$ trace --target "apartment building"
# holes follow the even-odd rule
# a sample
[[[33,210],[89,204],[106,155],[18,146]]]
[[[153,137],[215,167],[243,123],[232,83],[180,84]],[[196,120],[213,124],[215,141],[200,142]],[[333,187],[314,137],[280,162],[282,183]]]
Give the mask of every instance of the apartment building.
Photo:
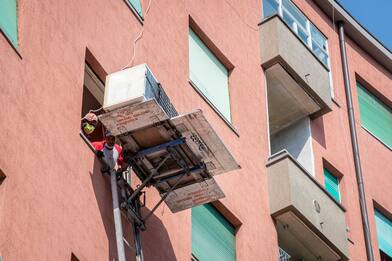
[[[86,112],[100,108],[104,100],[105,79],[108,74],[139,64],[146,63],[162,85],[177,111],[181,114],[200,109],[242,169],[215,177],[226,198],[173,214],[164,203],[156,210],[146,224],[147,229],[141,234],[144,260],[245,260],[392,260],[392,53],[368,32],[334,0],[250,0],[244,1],[222,0],[175,0],[44,1],[7,0],[0,2],[0,146],[0,260],[118,260],[113,219],[110,181],[101,171],[100,163],[86,141],[80,135],[80,119]],[[127,260],[135,260],[131,225],[124,219],[124,237],[130,245],[125,247]],[[161,198],[153,187],[146,190],[146,206],[141,210],[148,213]]]

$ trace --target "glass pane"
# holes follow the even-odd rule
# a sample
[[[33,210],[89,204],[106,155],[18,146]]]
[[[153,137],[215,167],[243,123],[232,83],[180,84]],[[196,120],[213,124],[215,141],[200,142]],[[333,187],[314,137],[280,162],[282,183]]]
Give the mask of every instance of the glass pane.
[[[283,0],[283,8],[285,9],[291,14],[298,24],[304,28],[306,28],[306,18],[294,5],[291,1],[287,0]]]
[[[311,36],[313,41],[315,41],[325,52],[326,50],[326,39],[320,32],[313,24],[310,24],[311,32]]]
[[[278,13],[278,3],[274,0],[263,0],[263,17],[266,18],[271,16],[277,13]]]
[[[312,43],[312,48],[313,52],[319,59],[324,65],[328,67],[328,56],[313,40]]]
[[[290,27],[294,30],[294,21],[292,17],[290,15],[286,10],[283,10],[283,19],[289,26]]]
[[[298,35],[303,42],[307,45],[308,45],[308,36],[306,32],[302,29],[299,26],[298,29]]]

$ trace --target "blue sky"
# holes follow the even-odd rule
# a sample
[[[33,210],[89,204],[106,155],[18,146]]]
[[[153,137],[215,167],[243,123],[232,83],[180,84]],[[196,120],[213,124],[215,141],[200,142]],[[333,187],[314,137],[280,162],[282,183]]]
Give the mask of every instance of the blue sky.
[[[338,0],[339,3],[364,27],[374,36],[386,47],[392,52],[392,0]]]

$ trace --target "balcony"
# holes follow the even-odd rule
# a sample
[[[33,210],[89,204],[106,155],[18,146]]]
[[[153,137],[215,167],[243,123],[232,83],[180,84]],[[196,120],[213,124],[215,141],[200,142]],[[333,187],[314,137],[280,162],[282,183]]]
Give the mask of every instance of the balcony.
[[[293,260],[298,260],[301,258],[305,260],[348,260],[348,252],[345,217],[345,211],[341,205],[337,203],[313,177],[301,166],[295,161],[287,151],[283,151],[270,158],[267,164],[270,206],[270,212],[276,223],[278,235],[279,246],[287,252]]]
[[[260,22],[260,46],[261,64],[265,72],[267,83],[270,126],[270,131],[273,134],[306,116],[317,117],[330,111],[332,102],[329,79],[329,69],[304,42],[282,19],[279,15],[276,14]]]

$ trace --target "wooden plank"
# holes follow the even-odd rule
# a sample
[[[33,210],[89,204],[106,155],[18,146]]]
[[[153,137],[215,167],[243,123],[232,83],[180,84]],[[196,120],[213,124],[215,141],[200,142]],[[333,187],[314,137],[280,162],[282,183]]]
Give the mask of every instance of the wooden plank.
[[[212,202],[224,197],[226,197],[218,185],[213,178],[194,184],[172,191],[165,200],[165,202],[173,213],[200,205]]]
[[[207,168],[211,175],[216,175],[237,169],[239,169],[239,166],[231,154],[203,115],[201,110],[169,119],[176,128],[186,139],[186,143],[195,155],[206,164]]]

